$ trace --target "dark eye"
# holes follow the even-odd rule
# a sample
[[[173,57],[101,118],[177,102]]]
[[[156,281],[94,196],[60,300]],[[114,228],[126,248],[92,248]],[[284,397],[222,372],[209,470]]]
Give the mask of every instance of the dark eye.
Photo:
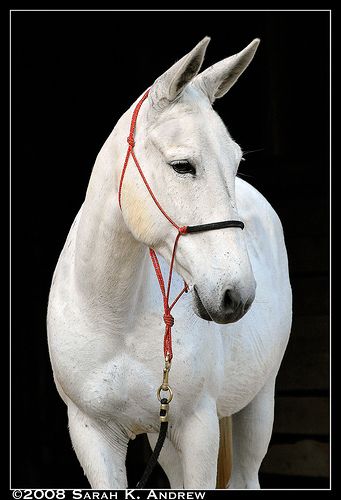
[[[169,163],[169,164],[177,173],[182,174],[190,174],[194,175],[196,174],[196,170],[195,169],[188,160],[175,160]]]

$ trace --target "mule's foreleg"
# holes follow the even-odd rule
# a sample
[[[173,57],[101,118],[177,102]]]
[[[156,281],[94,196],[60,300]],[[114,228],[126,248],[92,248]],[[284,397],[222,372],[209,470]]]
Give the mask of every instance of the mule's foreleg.
[[[272,432],[274,413],[274,396],[275,376],[272,376],[261,390],[251,402],[243,409],[232,416],[232,438],[233,442],[232,469],[231,477],[228,488],[232,489],[260,489],[258,475],[259,469],[263,459],[267,451]]]
[[[194,409],[193,414],[185,418],[181,425],[180,431],[176,440],[182,463],[185,489],[215,489],[216,485],[217,468],[217,464],[219,445],[219,425],[215,401],[203,401]]]
[[[79,461],[93,489],[122,489],[127,488],[127,483],[125,462],[128,442],[128,438],[120,428],[114,424],[110,422],[110,426],[95,421],[87,416],[72,404],[68,405],[69,429],[73,446]]]

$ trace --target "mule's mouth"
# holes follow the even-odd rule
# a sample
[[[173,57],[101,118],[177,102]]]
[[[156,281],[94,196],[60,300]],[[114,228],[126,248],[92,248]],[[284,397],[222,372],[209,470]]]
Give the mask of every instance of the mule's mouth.
[[[194,285],[193,289],[194,291],[194,312],[202,319],[209,321],[213,321],[203,304],[198,293],[196,286]]]

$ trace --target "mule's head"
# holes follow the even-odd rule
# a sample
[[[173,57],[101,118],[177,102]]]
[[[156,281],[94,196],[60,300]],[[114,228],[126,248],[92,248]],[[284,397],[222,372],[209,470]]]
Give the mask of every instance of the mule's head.
[[[145,175],[162,207],[179,226],[202,224],[234,219],[240,220],[235,193],[235,178],[242,155],[240,147],[233,141],[222,121],[212,107],[213,101],[226,93],[251,61],[260,40],[255,40],[241,52],[218,63],[198,75],[209,39],[206,37],[189,53],[158,78],[150,90],[149,97],[142,106],[135,131],[135,152]],[[244,231],[237,227],[185,235],[180,238],[176,254],[175,268],[192,288],[195,312],[202,318],[220,323],[229,323],[239,320],[250,307],[254,298],[256,286],[247,250]],[[177,231],[156,207],[132,162],[126,173],[122,208],[126,223],[136,238],[153,248],[169,262]]]

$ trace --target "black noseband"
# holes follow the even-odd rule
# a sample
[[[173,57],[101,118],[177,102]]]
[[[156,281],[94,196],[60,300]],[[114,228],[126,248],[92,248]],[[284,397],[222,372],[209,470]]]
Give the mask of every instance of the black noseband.
[[[218,222],[206,224],[191,226],[187,226],[187,233],[201,232],[205,231],[216,230],[224,228],[228,228],[235,227],[242,229],[244,229],[244,223],[240,221],[234,220],[228,220],[226,221]]]

